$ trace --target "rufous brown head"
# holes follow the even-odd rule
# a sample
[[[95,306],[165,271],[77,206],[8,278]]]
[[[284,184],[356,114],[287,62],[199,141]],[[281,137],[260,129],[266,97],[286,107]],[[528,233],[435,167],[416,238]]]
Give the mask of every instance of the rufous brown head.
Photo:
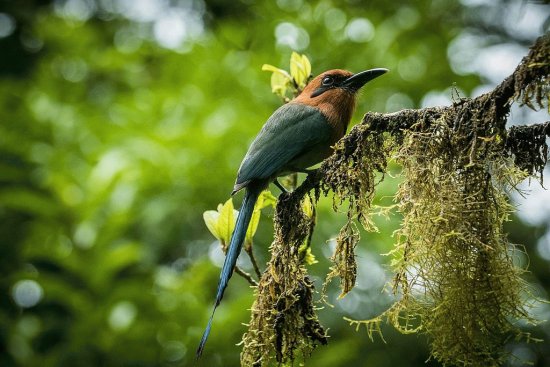
[[[322,73],[316,77],[308,84],[297,98],[292,101],[292,103],[302,103],[319,109],[333,127],[335,132],[335,139],[339,139],[345,132],[353,113],[357,93],[366,83],[387,72],[389,69],[379,68],[364,71],[354,74],[347,70],[337,69],[327,71]]]

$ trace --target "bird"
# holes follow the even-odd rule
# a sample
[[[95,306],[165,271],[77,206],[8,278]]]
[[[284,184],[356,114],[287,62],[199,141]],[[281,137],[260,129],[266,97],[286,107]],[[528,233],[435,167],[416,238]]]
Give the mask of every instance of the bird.
[[[296,98],[278,108],[268,119],[250,146],[240,166],[231,196],[244,189],[245,193],[228,248],[220,276],[213,310],[196,352],[196,360],[200,358],[211,330],[214,314],[221,301],[236,264],[256,202],[261,192],[273,182],[284,192],[284,188],[278,183],[277,178],[294,172],[303,172],[331,155],[334,144],[344,136],[355,108],[357,93],[366,83],[386,73],[388,69],[376,68],[353,74],[348,70],[336,69],[323,72],[311,80]]]

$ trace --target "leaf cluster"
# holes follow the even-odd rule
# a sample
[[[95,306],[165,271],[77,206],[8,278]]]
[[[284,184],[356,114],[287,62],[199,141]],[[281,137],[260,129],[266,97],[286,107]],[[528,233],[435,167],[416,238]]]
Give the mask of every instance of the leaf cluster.
[[[311,77],[311,64],[306,55],[301,55],[295,52],[292,52],[290,60],[290,73],[284,70],[268,64],[262,65],[262,70],[272,72],[271,83],[272,92],[282,98],[284,102],[288,102],[292,96],[297,96],[307,84]]]

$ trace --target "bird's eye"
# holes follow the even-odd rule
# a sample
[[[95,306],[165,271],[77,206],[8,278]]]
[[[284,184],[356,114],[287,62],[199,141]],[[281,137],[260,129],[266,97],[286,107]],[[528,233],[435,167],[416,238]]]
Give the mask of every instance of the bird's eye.
[[[329,86],[333,84],[334,80],[332,76],[325,76],[322,80],[322,85],[325,86]]]

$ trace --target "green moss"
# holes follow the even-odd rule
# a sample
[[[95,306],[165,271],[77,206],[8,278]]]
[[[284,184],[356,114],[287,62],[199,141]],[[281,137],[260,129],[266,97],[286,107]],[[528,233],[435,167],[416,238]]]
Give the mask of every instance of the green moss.
[[[377,178],[376,172],[385,172],[390,151],[390,147],[385,140],[383,135],[370,133],[367,125],[356,127],[357,132],[365,134],[357,139],[364,139],[366,144],[357,144],[357,140],[342,140],[336,148],[336,153],[326,163],[324,167],[331,167],[326,171],[323,189],[326,194],[330,189],[334,194],[334,210],[345,201],[349,202],[349,207],[347,215],[347,222],[340,231],[336,239],[336,249],[334,254],[331,258],[333,264],[325,282],[324,290],[329,281],[335,277],[340,277],[341,293],[340,297],[344,297],[355,286],[357,269],[354,250],[360,238],[354,221],[358,220],[366,230],[371,231],[377,230],[370,218],[370,210],[376,187],[384,177]]]
[[[513,260],[514,246],[507,241],[503,226],[513,208],[509,203],[504,191],[510,188],[509,182],[518,182],[526,176],[521,171],[513,169],[512,161],[502,155],[503,145],[492,138],[472,149],[473,139],[467,145],[446,122],[442,121],[426,131],[408,133],[396,156],[396,160],[403,165],[404,181],[395,195],[404,218],[394,253],[396,274],[394,290],[403,294],[399,306],[390,312],[406,311],[421,322],[418,330],[428,335],[432,345],[432,356],[444,363],[486,366],[499,364],[505,356],[503,346],[510,336],[519,337],[522,333],[513,322],[528,317],[520,295],[524,292],[525,284],[520,277],[523,270],[514,266]],[[508,178],[502,183],[499,178]]]

